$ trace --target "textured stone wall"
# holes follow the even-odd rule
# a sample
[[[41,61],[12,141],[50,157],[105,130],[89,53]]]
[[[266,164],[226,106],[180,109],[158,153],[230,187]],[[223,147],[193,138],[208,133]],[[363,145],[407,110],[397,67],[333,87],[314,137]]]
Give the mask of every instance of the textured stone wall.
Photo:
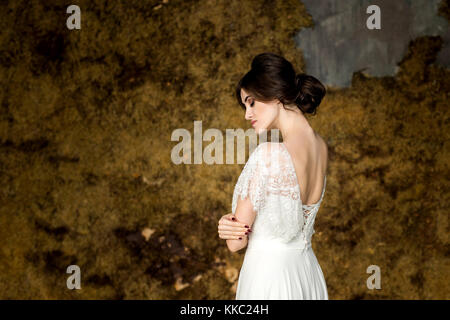
[[[81,30],[66,29],[66,1],[2,1],[0,8],[0,299],[233,299],[243,252],[231,254],[217,235],[217,219],[230,211],[233,188],[244,165],[174,165],[170,159],[171,133],[177,128],[185,128],[192,132],[194,120],[202,120],[204,129],[250,128],[234,98],[235,83],[249,68],[253,55],[268,51],[282,54],[299,70],[306,70],[305,52],[296,48],[294,34],[312,27],[314,18],[300,1],[100,1],[78,1],[81,11]],[[330,159],[326,194],[316,220],[313,247],[326,278],[330,299],[450,299],[448,280],[448,163],[449,155],[448,116],[449,70],[434,63],[443,45],[443,39],[437,35],[414,38],[399,62],[397,75],[377,78],[356,71],[348,88],[328,92],[311,124],[329,145]],[[382,274],[382,290],[368,290],[366,268],[373,264],[380,266]],[[68,290],[66,268],[73,263],[81,268],[81,290]],[[448,1],[443,1],[440,12],[449,20]]]
[[[376,1],[366,0],[328,0],[324,1],[304,0],[307,11],[312,16],[314,27],[303,29],[296,34],[295,39],[297,46],[302,50],[306,65],[306,71],[317,76],[331,86],[340,87],[350,86],[353,73],[361,70],[370,75],[378,77],[387,76],[394,76],[398,70],[398,63],[408,50],[408,44],[416,38],[424,36],[439,36],[445,41],[436,59],[436,63],[446,67],[450,67],[450,30],[447,20],[442,16],[438,15],[441,0],[380,0]],[[380,29],[369,29],[365,23],[373,13],[367,13],[367,8],[371,5],[377,5],[380,10]]]

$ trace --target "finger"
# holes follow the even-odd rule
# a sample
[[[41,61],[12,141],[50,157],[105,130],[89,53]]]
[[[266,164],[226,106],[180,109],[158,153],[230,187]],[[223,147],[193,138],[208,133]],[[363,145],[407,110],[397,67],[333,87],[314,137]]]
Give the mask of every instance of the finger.
[[[252,230],[251,229],[243,228],[239,228],[228,226],[220,226],[217,230],[218,233],[227,232],[234,232],[234,233],[243,235],[244,234],[251,234],[252,232]]]
[[[230,222],[237,221],[232,219],[232,218],[237,219],[232,216],[234,215],[227,215],[229,214],[225,215],[221,218],[220,217],[219,224],[227,222],[227,223]]]
[[[234,216],[233,213],[229,213],[224,215],[220,218],[220,220],[224,220],[224,219],[228,220],[232,220],[231,218]]]
[[[225,221],[223,220],[230,221],[237,221],[237,219],[233,213],[228,213],[230,214],[227,214],[221,217],[220,220],[221,221]]]
[[[225,240],[244,240],[245,238],[245,236],[222,236],[221,238]]]
[[[228,236],[242,236],[247,235],[250,233],[246,231],[218,231],[219,235]]]
[[[219,221],[219,225],[225,225],[239,227],[249,228],[249,225],[243,222],[234,221],[226,220],[222,220],[224,221]]]
[[[240,234],[247,232],[252,232],[245,228],[238,227],[226,226],[219,226],[218,228],[218,232],[236,232]]]

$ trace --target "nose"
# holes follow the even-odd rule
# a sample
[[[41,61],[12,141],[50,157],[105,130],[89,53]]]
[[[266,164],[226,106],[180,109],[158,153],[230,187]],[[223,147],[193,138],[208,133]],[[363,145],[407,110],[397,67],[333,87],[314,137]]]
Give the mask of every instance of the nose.
[[[247,120],[251,120],[253,118],[253,114],[251,110],[252,109],[247,108],[245,114],[245,119]]]

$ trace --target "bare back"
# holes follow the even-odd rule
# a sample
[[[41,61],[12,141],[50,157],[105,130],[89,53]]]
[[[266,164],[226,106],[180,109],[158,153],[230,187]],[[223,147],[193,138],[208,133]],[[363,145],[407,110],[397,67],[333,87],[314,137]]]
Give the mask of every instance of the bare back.
[[[302,203],[305,205],[312,205],[317,203],[320,199],[324,185],[324,178],[327,172],[328,158],[328,147],[325,141],[317,133],[313,132],[310,136],[302,136],[301,139],[291,140],[289,144],[284,143],[291,157],[297,176],[300,189]]]

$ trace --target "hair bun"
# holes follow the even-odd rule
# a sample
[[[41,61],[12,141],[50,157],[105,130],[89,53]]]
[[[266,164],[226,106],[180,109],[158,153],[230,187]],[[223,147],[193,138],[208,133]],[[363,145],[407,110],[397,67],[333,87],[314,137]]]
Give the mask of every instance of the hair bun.
[[[300,87],[302,83],[305,79],[306,74],[304,73],[299,73],[301,74],[297,74],[295,78],[296,83],[296,87],[300,90],[302,88]]]
[[[264,52],[254,57],[251,64],[251,68],[239,81],[236,87],[235,93],[237,101],[244,111],[248,108],[243,101],[242,93],[242,89],[256,100],[269,103],[273,101],[278,100],[286,110],[290,110],[298,108],[304,113],[313,113],[319,105],[325,93],[325,88],[316,78],[304,73],[297,74],[291,62],[279,55],[271,52]]]
[[[320,104],[324,96],[325,96],[326,90],[322,83],[319,80],[312,76],[304,73],[296,74],[295,81],[295,85],[298,91],[295,101],[297,105],[303,112],[307,113],[311,113],[315,114],[317,108]]]

